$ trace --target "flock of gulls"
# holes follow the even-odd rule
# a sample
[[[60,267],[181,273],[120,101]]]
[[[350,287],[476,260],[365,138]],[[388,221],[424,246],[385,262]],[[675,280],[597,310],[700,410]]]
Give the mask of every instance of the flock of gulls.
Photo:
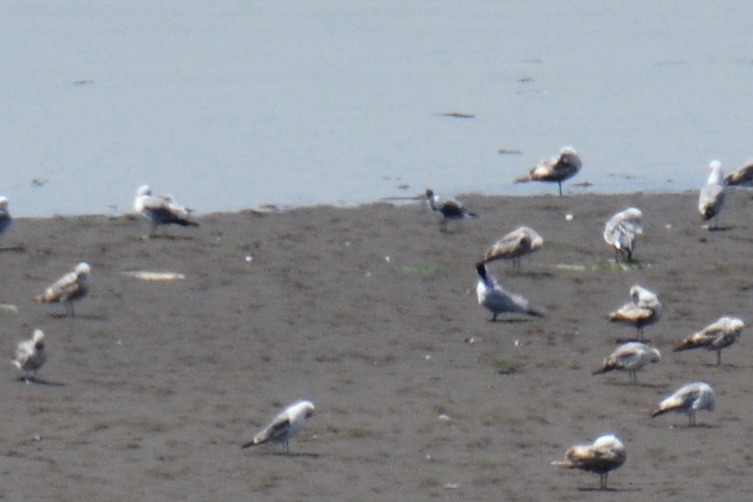
[[[511,260],[513,273],[521,273],[522,258],[543,248],[544,240],[534,229],[522,226],[501,237],[485,251],[482,258],[475,264],[478,281],[476,290],[478,303],[492,313],[492,321],[502,314],[515,314],[542,317],[545,313],[533,307],[525,296],[507,291],[488,269],[489,263],[499,260]],[[628,372],[630,384],[637,384],[637,372],[661,359],[660,351],[646,343],[643,330],[661,320],[664,309],[656,293],[636,283],[629,290],[630,300],[606,315],[609,321],[629,326],[636,330],[636,337],[617,347],[592,374],[599,375],[613,371]],[[615,434],[607,434],[599,437],[591,444],[573,446],[566,451],[564,460],[552,462],[555,466],[594,472],[600,475],[599,489],[606,489],[608,473],[624,464],[627,458],[625,446]],[[711,231],[719,229],[719,216],[724,205],[725,193],[728,186],[753,187],[753,163],[744,166],[725,178],[719,161],[712,161],[709,166],[710,174],[699,194],[698,212],[707,229]],[[634,206],[617,213],[606,222],[603,233],[604,242],[614,251],[614,262],[632,262],[638,238],[643,234],[642,211]],[[655,417],[671,412],[687,415],[689,426],[695,426],[697,411],[713,411],[716,406],[716,395],[707,382],[693,382],[684,385],[661,401],[651,416]],[[716,352],[716,364],[721,366],[721,351],[737,342],[745,323],[738,317],[724,316],[715,322],[682,340],[673,349],[674,353],[700,348]],[[566,146],[556,155],[542,161],[515,182],[556,182],[562,197],[562,183],[579,172],[582,162],[573,148]],[[440,218],[440,232],[447,232],[447,222],[478,217],[455,199],[441,199],[430,189],[425,192],[428,208]]]
[[[153,237],[159,226],[174,224],[186,227],[200,225],[191,218],[192,210],[178,204],[171,195],[154,196],[149,186],[144,185],[138,188],[134,202],[134,211],[150,221],[150,232],[145,238]],[[314,404],[306,399],[291,405],[284,410],[266,427],[254,436],[250,442],[243,444],[242,448],[270,442],[282,444],[289,454],[289,441],[303,426],[314,413]],[[90,290],[91,266],[85,262],[80,262],[75,268],[51,284],[40,294],[34,297],[36,303],[62,303],[65,307],[67,317],[75,318],[74,302],[85,297]],[[47,352],[45,348],[45,332],[40,329],[35,329],[31,338],[18,343],[12,363],[23,373],[21,380],[27,383],[37,383],[37,373],[47,359]],[[0,197],[0,234],[10,227],[12,219],[8,210],[8,201],[6,197]]]
[[[490,246],[475,265],[478,281],[476,290],[478,303],[491,313],[494,322],[499,315],[514,314],[541,317],[546,314],[533,306],[524,296],[505,290],[489,269],[489,264],[501,260],[511,261],[513,273],[521,273],[523,258],[541,249],[545,240],[533,229],[522,225],[502,237]],[[628,292],[631,300],[607,315],[608,320],[635,328],[637,338],[624,343],[605,358],[602,365],[592,373],[598,375],[613,371],[628,372],[630,383],[637,384],[637,373],[649,364],[658,362],[662,358],[659,350],[646,344],[642,329],[659,321],[664,309],[656,293],[635,284]],[[607,434],[599,437],[591,444],[573,446],[566,451],[564,460],[552,462],[555,466],[594,472],[600,475],[600,489],[606,489],[608,473],[624,464],[627,458],[625,446],[615,434]],[[711,173],[706,184],[700,190],[698,210],[703,221],[709,221],[708,230],[717,229],[720,214],[723,208],[725,191],[728,186],[753,186],[753,162],[724,178],[720,162],[714,161],[709,166]],[[197,226],[190,209],[179,205],[171,195],[155,196],[149,186],[138,187],[133,209],[150,222],[150,238],[163,225]],[[246,448],[270,442],[281,444],[288,454],[290,440],[314,414],[314,404],[306,399],[287,407],[249,441],[240,446]],[[643,233],[641,209],[630,207],[616,214],[605,223],[603,237],[608,246],[614,250],[615,261],[632,261],[637,239]],[[714,390],[706,382],[694,382],[683,386],[660,402],[652,417],[674,412],[687,415],[689,427],[696,424],[696,411],[713,411],[716,405]],[[744,327],[744,322],[736,317],[724,316],[712,324],[679,342],[673,350],[678,352],[700,348],[716,352],[716,364],[721,366],[721,351],[735,343]],[[63,303],[68,317],[75,317],[73,304],[88,294],[92,269],[87,262],[81,262],[33,299],[40,303]],[[583,163],[573,148],[566,146],[555,156],[543,160],[515,182],[535,181],[556,183],[562,197],[562,183],[579,172]],[[36,382],[36,374],[46,361],[45,334],[41,329],[35,329],[31,338],[18,343],[13,363],[23,374],[22,380],[28,383]],[[442,199],[429,188],[424,194],[429,209],[439,217],[440,232],[448,232],[448,222],[478,217],[455,199]],[[6,231],[12,222],[6,197],[0,197],[0,233]]]

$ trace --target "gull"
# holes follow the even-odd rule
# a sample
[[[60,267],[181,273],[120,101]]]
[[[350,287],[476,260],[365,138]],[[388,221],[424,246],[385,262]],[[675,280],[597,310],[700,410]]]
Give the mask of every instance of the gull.
[[[488,272],[484,263],[480,262],[476,264],[476,269],[479,279],[477,286],[477,295],[478,303],[486,308],[493,314],[492,321],[496,321],[498,314],[513,313],[519,313],[539,317],[544,317],[541,313],[529,306],[529,301],[520,295],[510,293],[502,288],[492,274]]]
[[[749,187],[753,187],[753,160],[747,162],[747,163],[730,174],[724,179],[727,186]]]
[[[700,348],[717,352],[717,366],[721,365],[721,350],[731,345],[736,342],[744,326],[744,322],[738,318],[724,316],[702,330],[686,338],[678,345],[674,349],[675,352]]]
[[[593,375],[602,374],[614,370],[628,371],[630,376],[630,382],[637,385],[637,371],[643,368],[646,364],[657,362],[661,356],[659,350],[640,342],[629,342],[620,346],[607,357],[604,360],[602,367],[593,372]]]
[[[626,459],[625,445],[613,434],[605,434],[596,439],[593,444],[577,445],[568,449],[565,454],[566,460],[551,462],[557,467],[580,469],[589,472],[594,472],[600,474],[600,490],[607,489],[607,479],[609,471],[616,469],[623,465]]]
[[[482,261],[485,264],[493,261],[502,259],[507,260],[512,260],[515,269],[519,274],[521,270],[521,258],[526,255],[537,251],[543,247],[544,240],[537,232],[530,228],[525,226],[521,226],[502,237],[485,252]]]
[[[12,223],[12,218],[8,210],[8,199],[4,196],[0,196],[0,235],[6,232]]]
[[[291,405],[283,411],[266,427],[254,436],[252,440],[242,445],[242,449],[268,442],[274,442],[283,444],[287,453],[289,454],[289,441],[304,425],[314,414],[314,406],[312,402],[307,400],[302,400]]]
[[[45,336],[44,332],[40,329],[35,329],[31,338],[20,342],[17,347],[15,354],[15,358],[12,362],[18,368],[24,371],[24,379],[26,383],[30,382],[30,372],[34,372],[34,378],[36,378],[37,371],[44,363],[46,359],[46,353],[44,340]]]
[[[698,208],[700,214],[703,221],[714,220],[708,225],[708,229],[712,230],[717,228],[719,214],[723,208],[725,196],[725,183],[720,161],[712,161],[709,166],[711,173],[706,183],[700,190]]]
[[[712,388],[705,382],[694,382],[686,385],[677,390],[675,393],[667,397],[660,402],[659,408],[652,413],[652,418],[668,412],[682,413],[688,415],[690,427],[696,425],[695,413],[699,410],[713,411],[716,404],[715,394]]]
[[[434,193],[432,189],[427,189],[425,193],[427,203],[432,212],[436,213],[440,218],[440,232],[447,232],[447,220],[457,220],[465,218],[477,218],[476,214],[467,210],[461,203],[453,199],[442,199]]]
[[[663,313],[663,307],[655,293],[639,285],[633,285],[630,290],[631,301],[618,309],[610,313],[608,317],[611,322],[616,322],[630,325],[635,327],[637,331],[638,339],[643,341],[643,328],[656,322],[660,319]]]
[[[68,273],[51,285],[40,295],[36,296],[34,300],[38,303],[53,303],[60,302],[66,305],[67,314],[71,317],[74,317],[73,301],[82,298],[88,293],[91,269],[89,264],[85,262],[79,262],[73,271]]]
[[[550,182],[554,182],[558,183],[559,189],[559,195],[562,196],[562,182],[578,173],[582,165],[581,160],[573,148],[569,146],[565,146],[561,150],[559,154],[540,161],[537,165],[531,168],[528,175],[515,179],[516,183],[533,181]]]
[[[182,226],[197,226],[199,224],[189,218],[190,210],[175,203],[172,195],[162,196],[154,196],[150,187],[145,185],[138,188],[134,204],[134,210],[151,221],[151,235],[153,235],[156,228],[160,225],[176,224]]]
[[[642,220],[642,213],[640,209],[633,207],[627,209],[616,214],[606,223],[603,236],[607,244],[615,249],[615,261],[619,262],[620,255],[628,262],[632,261],[632,254],[634,249],[637,236],[643,234]]]

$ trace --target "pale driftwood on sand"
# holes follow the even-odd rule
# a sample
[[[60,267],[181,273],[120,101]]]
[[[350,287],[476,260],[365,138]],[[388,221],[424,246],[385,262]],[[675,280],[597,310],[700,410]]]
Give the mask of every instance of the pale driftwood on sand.
[[[593,372],[593,375],[601,374],[616,370],[629,372],[630,383],[637,384],[637,372],[648,364],[657,362],[661,357],[659,350],[640,342],[629,342],[620,346],[607,357],[600,368]]]
[[[262,430],[254,436],[252,440],[242,445],[242,449],[269,442],[282,443],[284,446],[286,453],[289,453],[289,441],[294,435],[298,433],[308,420],[314,413],[314,406],[312,402],[307,400],[302,400],[291,405],[282,412],[268,425]]]
[[[632,326],[636,328],[638,339],[643,341],[643,328],[657,322],[661,317],[663,313],[663,307],[655,293],[639,285],[633,285],[630,291],[631,301],[618,309],[610,313],[608,317],[611,322],[615,322]]]
[[[626,459],[626,452],[623,444],[614,434],[607,434],[596,439],[593,444],[577,445],[570,448],[566,451],[565,460],[552,462],[554,466],[565,468],[578,469],[599,474],[600,478],[599,488],[603,490],[607,488],[607,480],[609,472],[622,466]]]
[[[661,401],[657,410],[652,413],[652,417],[656,417],[665,413],[672,412],[684,414],[688,416],[690,426],[696,425],[696,412],[700,410],[713,411],[716,405],[716,399],[715,394],[710,385],[704,382],[696,382],[685,385],[672,394]]]
[[[724,316],[713,323],[707,326],[702,330],[686,338],[674,348],[675,352],[702,348],[711,351],[715,351],[717,355],[717,365],[721,365],[721,350],[730,346],[737,341],[744,327],[744,323],[741,319],[732,317]]]
[[[582,164],[581,160],[573,148],[565,145],[561,150],[559,154],[540,161],[537,165],[531,168],[528,175],[515,179],[517,183],[533,181],[544,182],[557,182],[559,190],[559,195],[562,196],[562,182],[577,174],[581,168]]]

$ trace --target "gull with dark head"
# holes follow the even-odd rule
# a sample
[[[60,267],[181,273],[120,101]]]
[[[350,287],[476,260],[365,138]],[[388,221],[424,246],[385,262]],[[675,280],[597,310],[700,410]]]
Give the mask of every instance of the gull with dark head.
[[[726,184],[724,178],[720,161],[712,161],[709,166],[711,173],[706,183],[700,190],[698,207],[699,213],[703,221],[711,221],[708,225],[708,229],[711,230],[718,228],[718,221],[719,215],[724,205]]]
[[[436,195],[431,189],[427,189],[425,193],[427,204],[431,211],[435,213],[440,219],[440,232],[447,232],[447,222],[450,220],[458,220],[466,218],[477,218],[476,214],[468,210],[458,201],[454,199],[443,199]]]
[[[477,295],[478,303],[486,308],[493,314],[492,321],[496,321],[498,314],[518,313],[538,317],[543,317],[543,314],[531,307],[528,300],[522,296],[508,292],[504,289],[487,269],[484,263],[480,262],[476,264],[476,269],[479,279],[477,286]]]
[[[744,323],[741,319],[732,317],[724,316],[702,330],[686,338],[678,345],[674,349],[676,352],[701,348],[711,351],[715,351],[717,355],[717,366],[721,365],[721,350],[730,346],[737,341],[744,327]]]
[[[594,472],[600,475],[600,490],[607,489],[607,478],[609,472],[622,466],[626,459],[626,452],[623,443],[613,434],[605,434],[596,439],[593,444],[576,445],[566,450],[565,460],[552,462],[552,465],[563,468],[578,469],[590,472]]]
[[[286,453],[289,453],[289,439],[299,432],[304,425],[314,414],[314,406],[312,402],[307,400],[303,400],[293,404],[280,413],[274,420],[262,430],[254,436],[252,440],[242,445],[242,449],[269,442],[280,443],[284,445]]]
[[[606,223],[603,235],[604,239],[608,245],[614,248],[615,252],[615,261],[619,263],[621,255],[628,262],[632,261],[632,256],[637,237],[643,233],[642,220],[642,213],[640,209],[633,207],[627,209],[616,214]]]
[[[696,412],[700,410],[713,411],[716,405],[716,399],[715,394],[710,385],[704,382],[694,382],[686,385],[677,390],[675,393],[667,397],[660,402],[659,408],[652,413],[652,418],[666,413],[671,412],[686,414],[689,419],[689,426],[696,426]]]
[[[16,367],[24,372],[24,379],[28,384],[31,378],[30,373],[34,373],[34,378],[36,378],[37,370],[40,369],[46,360],[45,340],[45,333],[40,329],[35,329],[31,338],[20,342],[17,347],[15,354],[15,358],[12,362]]]
[[[528,175],[515,179],[516,183],[533,181],[546,182],[557,182],[559,189],[559,195],[562,196],[562,182],[578,173],[581,168],[582,164],[581,160],[573,148],[569,146],[565,146],[561,150],[559,154],[540,161],[537,165],[531,168]]]
[[[176,203],[171,195],[163,196],[154,196],[150,186],[144,185],[138,188],[134,204],[134,210],[146,218],[151,222],[151,234],[152,236],[159,225],[165,225],[174,224],[182,226],[198,226],[198,223],[189,218],[190,210]]]
[[[637,371],[641,370],[645,365],[659,361],[661,355],[658,349],[649,346],[640,342],[629,342],[620,346],[607,357],[600,368],[593,372],[593,375],[603,374],[614,370],[627,371],[630,377],[630,382],[637,385]]]
[[[66,274],[50,286],[41,294],[36,296],[34,300],[38,303],[55,303],[59,302],[65,304],[67,313],[70,317],[74,317],[73,301],[77,300],[85,296],[88,292],[90,279],[91,269],[88,263],[84,262],[80,262],[73,271]]]
[[[636,328],[639,341],[643,341],[643,328],[656,322],[660,319],[663,313],[663,306],[655,293],[639,285],[633,285],[630,290],[631,301],[618,309],[610,313],[608,317],[611,322],[616,322],[633,326]]]
[[[525,226],[521,226],[502,237],[488,249],[486,251],[481,262],[485,264],[497,260],[511,260],[517,273],[521,272],[521,261],[522,257],[537,251],[543,247],[544,241],[542,237],[534,230]]]

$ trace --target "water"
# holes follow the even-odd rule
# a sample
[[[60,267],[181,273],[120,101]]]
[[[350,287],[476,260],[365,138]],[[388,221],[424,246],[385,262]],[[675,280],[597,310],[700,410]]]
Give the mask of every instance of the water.
[[[5,176],[0,191],[9,196],[14,216],[128,212],[137,187],[144,182],[203,213],[264,205],[356,204],[393,196],[413,196],[430,187],[446,195],[472,191],[493,194],[555,193],[556,185],[513,184],[511,180],[564,145],[573,145],[583,157],[583,171],[565,187],[570,193],[696,190],[706,179],[708,161],[719,158],[729,171],[753,156],[753,90],[753,48],[746,34],[753,23],[753,11],[743,2],[666,1],[606,2],[587,0],[575,2],[372,2],[344,0],[321,2],[110,2],[94,1],[59,2],[51,1],[0,2],[0,165]],[[449,112],[473,114],[467,119],[442,116]],[[502,148],[520,149],[520,155],[500,155]],[[571,185],[586,181],[594,184],[588,189]]]

